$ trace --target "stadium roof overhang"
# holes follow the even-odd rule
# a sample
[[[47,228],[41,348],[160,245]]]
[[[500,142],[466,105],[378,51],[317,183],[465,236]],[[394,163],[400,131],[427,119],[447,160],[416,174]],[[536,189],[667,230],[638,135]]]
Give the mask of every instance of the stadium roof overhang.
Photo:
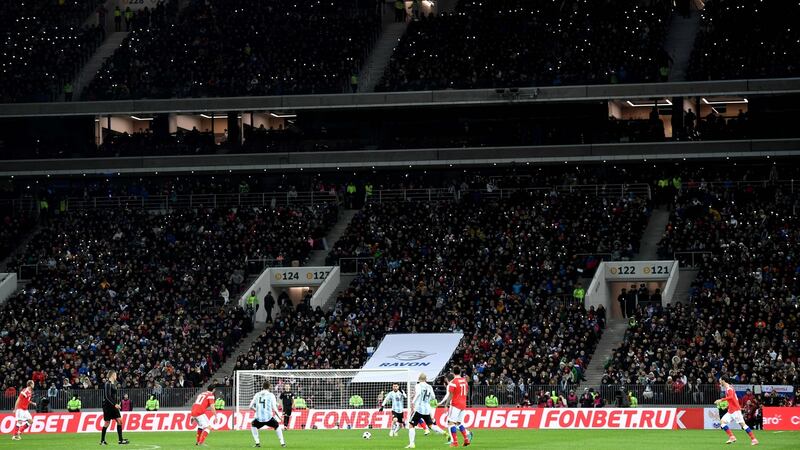
[[[0,117],[88,116],[95,115],[177,113],[201,113],[219,111],[286,111],[398,107],[419,106],[462,106],[512,103],[525,103],[603,101],[615,99],[662,98],[693,96],[744,96],[800,93],[800,78],[729,80],[719,81],[589,85],[529,88],[458,90],[282,96],[210,98],[152,99],[88,102],[0,104]]]

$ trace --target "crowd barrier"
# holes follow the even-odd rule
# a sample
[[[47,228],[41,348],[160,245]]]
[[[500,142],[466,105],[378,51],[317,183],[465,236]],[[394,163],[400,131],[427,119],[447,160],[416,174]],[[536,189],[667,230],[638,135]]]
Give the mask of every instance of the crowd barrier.
[[[470,408],[465,411],[464,423],[467,427],[475,429],[598,429],[643,430],[719,429],[719,417],[717,408],[674,408]],[[289,425],[289,429],[385,429],[391,427],[392,412],[366,409],[311,409],[294,411]],[[102,412],[85,412],[81,413],[56,413],[34,414],[34,422],[29,433],[85,433],[100,432],[102,425]],[[124,430],[134,432],[191,431],[195,429],[188,411],[128,412],[122,414]],[[764,426],[765,430],[800,431],[800,407],[783,408],[764,407]],[[209,413],[212,429],[216,431],[247,430],[253,418],[253,412],[240,413],[230,410]],[[0,433],[7,434],[12,432],[16,424],[13,413],[0,414]],[[434,417],[437,423],[446,423],[447,409],[440,408],[435,410]]]

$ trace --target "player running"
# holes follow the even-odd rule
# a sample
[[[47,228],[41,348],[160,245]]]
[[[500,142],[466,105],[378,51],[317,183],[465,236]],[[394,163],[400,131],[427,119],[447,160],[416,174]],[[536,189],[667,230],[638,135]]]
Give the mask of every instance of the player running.
[[[431,386],[427,382],[426,374],[420,373],[418,379],[418,383],[416,386],[414,398],[413,398],[410,411],[411,418],[408,425],[409,443],[405,448],[415,448],[415,439],[416,431],[415,427],[424,422],[429,429],[434,431],[439,434],[445,434],[444,430],[435,425],[431,416],[432,410],[430,401],[435,395]]]
[[[405,422],[403,417],[404,411],[404,399],[408,397],[405,392],[399,389],[399,384],[396,383],[392,385],[392,391],[387,393],[379,409],[380,412],[390,401],[392,405],[392,427],[389,436],[394,437],[398,436],[399,430],[401,427],[405,427]]]
[[[257,392],[250,403],[249,408],[255,411],[255,417],[251,424],[251,430],[255,443],[254,447],[261,447],[260,443],[259,430],[264,426],[268,426],[274,429],[282,447],[286,447],[283,435],[283,429],[279,421],[281,416],[277,406],[277,400],[274,394],[270,392],[271,384],[268,382],[264,382],[261,391]]]
[[[21,436],[33,423],[32,417],[28,409],[30,405],[36,407],[36,403],[31,401],[33,394],[34,381],[30,380],[26,382],[26,387],[21,390],[15,404],[15,417],[17,425],[16,425],[14,434],[12,436],[12,440],[22,440]]]
[[[106,438],[107,430],[111,422],[116,422],[116,428],[118,436],[118,441],[119,445],[127,445],[129,441],[123,438],[122,429],[122,423],[117,385],[117,374],[115,370],[110,370],[107,374],[107,381],[104,387],[104,396],[102,404],[103,414],[103,425],[101,433],[101,440],[100,445],[107,445]]]
[[[722,378],[719,383],[725,392],[725,398],[714,401],[716,406],[723,400],[728,401],[728,412],[720,419],[721,428],[725,431],[729,438],[725,444],[731,444],[737,442],[736,438],[733,434],[728,425],[731,421],[735,421],[740,424],[741,428],[747,433],[751,440],[751,445],[755,446],[760,443],[755,437],[751,429],[746,423],[743,418],[739,401],[732,386]]]
[[[449,405],[448,416],[448,424],[450,431],[450,447],[459,447],[457,432],[461,433],[464,439],[464,446],[468,446],[471,444],[472,434],[463,424],[464,414],[468,392],[468,383],[461,375],[460,367],[453,367],[452,371],[445,377],[448,381],[446,396],[436,406]]]
[[[214,385],[209,385],[206,391],[199,394],[191,409],[191,420],[197,424],[196,442],[195,446],[201,446],[205,445],[205,441],[211,430],[209,419],[205,412],[209,409],[214,412],[216,412],[215,406]]]

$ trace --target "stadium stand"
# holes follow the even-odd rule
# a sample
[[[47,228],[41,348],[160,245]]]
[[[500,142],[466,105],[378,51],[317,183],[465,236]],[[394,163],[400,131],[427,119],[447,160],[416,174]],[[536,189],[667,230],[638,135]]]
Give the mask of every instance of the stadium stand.
[[[800,45],[800,30],[795,19],[800,13],[800,5],[794,2],[753,2],[745,0],[708,0],[701,14],[701,29],[697,36],[688,71],[689,79],[697,80],[797,77],[800,73]]]
[[[578,383],[602,332],[606,311],[585,310],[570,294],[578,278],[575,253],[618,249],[629,252],[636,244],[646,221],[646,205],[639,199],[610,200],[573,194],[548,193],[534,195],[522,194],[508,200],[496,201],[465,193],[460,201],[444,200],[432,202],[368,204],[352,221],[342,239],[335,246],[331,257],[369,256],[375,263],[365,265],[349,289],[338,297],[331,312],[283,309],[261,337],[238,362],[238,368],[359,367],[366,358],[365,348],[377,344],[386,332],[444,332],[461,329],[469,338],[462,343],[452,361],[467,366],[474,385],[510,386],[509,395],[525,391],[525,385]],[[595,219],[589,220],[584,213],[591,210]]]
[[[785,186],[759,183],[737,186],[728,183],[713,185],[704,183],[701,187],[682,192],[661,244],[662,256],[679,251],[709,251],[701,265],[688,304],[674,304],[664,308],[650,306],[638,309],[622,344],[616,351],[603,380],[604,384],[631,383],[646,384],[665,383],[678,392],[688,388],[689,384],[715,383],[721,375],[742,384],[755,383],[797,385],[800,381],[798,369],[797,310],[797,233],[793,226],[797,197]]]
[[[8,257],[22,237],[26,235],[34,227],[34,222],[32,218],[25,214],[15,214],[12,212],[7,212],[3,214],[2,221],[0,221],[0,261]]]
[[[660,67],[669,63],[661,48],[669,22],[670,2],[652,2],[650,7],[633,0],[593,2],[579,1],[461,0],[454,13],[422,18],[410,24],[407,32],[397,47],[378,90],[383,91],[539,86],[548,85],[644,82],[658,81]]]
[[[58,387],[91,388],[99,386],[104,368],[117,367],[125,387],[173,386],[182,375],[196,387],[217,369],[253,324],[240,307],[223,304],[219,294],[222,285],[230,290],[232,298],[245,287],[245,256],[262,255],[304,261],[311,249],[310,238],[319,238],[335,221],[337,208],[334,204],[315,207],[279,208],[275,210],[208,208],[172,211],[168,214],[153,214],[140,210],[112,209],[67,212],[48,218],[13,265],[36,265],[39,270],[25,288],[3,306],[0,316],[0,352],[3,356],[0,379],[3,388],[20,385],[33,376],[39,389],[53,383]]]
[[[375,2],[362,1],[346,6],[337,3],[278,0],[266,3],[256,0],[228,1],[222,0],[192,1],[176,18],[157,22],[137,28],[105,64],[83,95],[88,100],[222,96],[341,93],[349,86],[349,77],[358,71],[380,30],[380,22]]]
[[[31,0],[23,2],[0,2],[0,37],[3,41],[3,51],[0,60],[2,67],[0,74],[0,102],[54,101],[63,93],[63,86],[75,75],[105,37],[105,32],[101,26],[83,26],[99,2],[95,0],[67,1],[41,0]]]

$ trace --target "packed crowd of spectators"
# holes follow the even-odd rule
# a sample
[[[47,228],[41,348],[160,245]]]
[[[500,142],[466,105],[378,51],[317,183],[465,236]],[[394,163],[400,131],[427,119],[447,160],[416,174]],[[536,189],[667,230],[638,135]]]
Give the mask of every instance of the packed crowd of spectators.
[[[24,2],[8,1],[0,3],[0,38],[3,50],[0,60],[0,102],[52,101],[65,91],[64,87],[75,75],[105,37],[104,28],[97,26],[83,26],[98,4],[98,0],[29,0]]]
[[[454,13],[424,17],[412,23],[396,49],[378,89],[383,91],[540,86],[547,85],[644,82],[661,80],[660,67],[669,67],[669,59],[662,51],[662,44],[669,22],[671,2],[656,1],[647,6],[638,1],[596,1],[572,0],[563,2],[548,0],[461,0]]]
[[[266,3],[256,0],[229,1],[223,0],[194,0],[177,17],[133,30],[121,47],[108,59],[84,94],[85,99],[162,98],[183,97],[342,93],[350,84],[350,76],[356,74],[380,31],[379,9],[374,1],[360,1],[350,5],[327,2],[298,2],[290,0],[277,0]]]
[[[797,258],[800,251],[799,235],[793,224],[796,220],[797,196],[776,185],[736,187],[732,186],[703,186],[681,193],[660,246],[664,254],[679,251],[711,252],[704,257],[687,304],[672,304],[665,308],[655,306],[639,307],[622,344],[616,351],[613,360],[608,365],[603,383],[665,383],[677,390],[690,389],[691,385],[714,384],[721,376],[740,384],[756,383],[790,385],[800,384],[798,336],[798,292],[800,288],[796,276],[800,268]]]
[[[696,80],[742,79],[753,78],[794,77],[800,73],[800,29],[795,18],[800,14],[800,4],[793,2],[777,2],[738,0],[708,0],[701,13],[701,28],[697,36],[687,72],[689,79]]]
[[[97,388],[106,369],[117,368],[124,387],[172,387],[185,379],[198,387],[225,359],[252,326],[251,318],[237,305],[237,294],[246,287],[244,272],[246,257],[268,257],[304,261],[311,248],[310,240],[322,236],[336,219],[336,206],[274,209],[276,210],[208,208],[178,211],[164,215],[133,210],[113,209],[64,213],[51,217],[16,260],[15,265],[36,264],[39,270],[22,291],[3,305],[0,317],[0,383],[4,388],[24,385],[25,380],[33,379],[40,390],[54,383],[57,388]]]
[[[281,310],[264,334],[236,364],[240,369],[333,368],[360,367],[368,357],[366,347],[375,346],[387,332],[464,332],[465,336],[451,362],[467,368],[472,385],[497,386],[511,398],[536,398],[529,390],[534,384],[569,384],[579,382],[605,325],[605,310],[584,309],[582,303],[572,301],[571,293],[579,277],[575,263],[575,254],[612,248],[629,249],[637,243],[647,217],[645,205],[638,199],[611,200],[572,194],[550,194],[533,196],[521,193],[499,203],[467,195],[456,201],[369,204],[353,218],[346,232],[332,250],[332,258],[362,256],[374,261],[363,265],[349,289],[338,296],[331,312],[300,307],[297,311]],[[592,219],[586,218],[585,211],[592,211]]]

